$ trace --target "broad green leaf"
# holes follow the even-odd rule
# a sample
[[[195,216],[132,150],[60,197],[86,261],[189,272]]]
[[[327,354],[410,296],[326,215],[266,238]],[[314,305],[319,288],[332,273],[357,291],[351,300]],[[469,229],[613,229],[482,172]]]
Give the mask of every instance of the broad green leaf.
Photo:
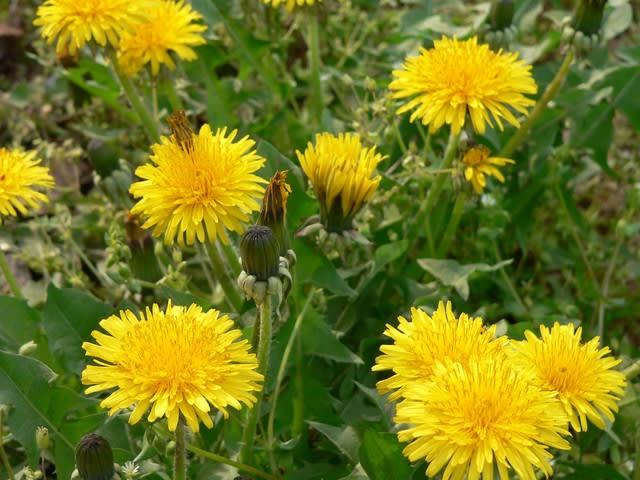
[[[371,480],[405,479],[409,478],[412,470],[409,462],[402,452],[403,448],[397,439],[395,434],[384,432],[377,432],[369,429],[364,432],[364,436],[359,451],[359,456],[361,464]]]
[[[74,373],[79,375],[85,364],[84,353],[81,346],[84,341],[89,341],[92,330],[99,329],[99,321],[115,313],[113,308],[78,290],[72,289],[59,289],[50,283],[48,290],[46,303],[43,312],[43,323],[52,352],[58,357],[65,368]]]
[[[0,351],[0,402],[11,407],[6,423],[15,437],[25,449],[31,466],[37,464],[39,451],[35,443],[35,431],[37,426],[46,426],[53,441],[58,478],[70,478],[74,463],[74,447],[80,437],[102,423],[102,417],[77,418],[70,422],[68,413],[96,405],[95,401],[81,396],[69,389],[51,384],[56,375],[49,367],[35,359]]]
[[[614,7],[613,11],[607,17],[602,26],[602,34],[605,42],[611,40],[625,31],[632,25],[634,15],[630,3],[624,2]]]
[[[640,130],[640,96],[637,92],[637,86],[640,81],[640,65],[635,65],[617,68],[609,73],[602,81],[603,85],[612,87],[614,92],[611,104],[621,110],[629,120],[636,130]]]
[[[478,263],[462,265],[454,260],[446,260],[425,258],[417,260],[419,266],[430,273],[443,284],[449,286],[453,286],[462,298],[466,300],[469,294],[468,276],[477,271],[484,272],[495,271],[511,263],[513,260],[506,260],[493,265]]]
[[[364,362],[360,358],[339,341],[322,316],[310,309],[308,309],[306,317],[303,322],[301,336],[306,354],[313,355],[344,363],[362,364]]]
[[[320,432],[330,440],[354,465],[358,462],[358,450],[360,446],[360,442],[355,431],[351,426],[339,427],[312,421],[307,421],[307,424]]]
[[[305,239],[294,239],[294,249],[298,258],[296,266],[296,277],[299,283],[299,286],[310,281],[314,284],[338,296],[342,296],[354,298],[356,293],[339,274],[331,262],[320,252],[311,247]]]
[[[407,239],[403,239],[399,241],[383,245],[376,249],[374,256],[375,264],[374,271],[374,275],[380,272],[388,264],[401,257],[406,251],[409,245]]]
[[[28,306],[25,300],[16,298],[11,296],[0,296],[0,312],[2,312],[2,321],[0,324],[0,348],[12,351],[17,352],[20,347],[27,342],[35,339],[37,332],[40,319],[40,313],[34,309]]]
[[[565,480],[626,480],[626,477],[620,474],[613,465],[595,464],[585,465],[576,463],[567,464],[572,468],[573,473],[562,477]]]
[[[363,468],[361,464],[357,464],[354,468],[349,474],[349,475],[343,477],[339,480],[369,480],[370,477],[368,476],[367,475]]]

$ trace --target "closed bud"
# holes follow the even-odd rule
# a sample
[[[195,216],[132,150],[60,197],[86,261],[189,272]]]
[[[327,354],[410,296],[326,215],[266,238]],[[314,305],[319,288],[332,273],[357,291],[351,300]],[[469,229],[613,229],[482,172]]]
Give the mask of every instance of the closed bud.
[[[77,470],[80,476],[83,480],[111,480],[115,472],[113,453],[109,443],[105,438],[96,434],[93,433],[83,436],[76,447],[75,454]]]
[[[280,254],[280,246],[278,241],[269,227],[261,225],[256,225],[248,228],[241,240],[240,249],[243,270],[249,275],[255,276],[257,281],[266,281],[269,277],[278,275]]]
[[[194,133],[189,123],[184,110],[176,110],[168,117],[167,121],[169,125],[171,134],[184,151],[189,151],[192,147]]]
[[[36,444],[39,449],[44,450],[48,449],[50,445],[50,440],[49,433],[47,428],[43,426],[36,427]]]
[[[585,36],[589,37],[599,32],[602,21],[606,0],[578,0],[571,22],[571,26],[577,31],[582,32]]]
[[[277,171],[271,179],[265,191],[263,202],[258,222],[259,225],[266,226],[272,230],[273,234],[279,243],[280,248],[279,255],[286,256],[286,252],[290,247],[290,242],[286,219],[287,203],[288,197],[291,192],[291,188],[286,181],[287,177],[287,171]]]
[[[489,18],[491,30],[496,31],[506,30],[512,25],[515,9],[513,0],[496,0],[492,2],[490,12]]]

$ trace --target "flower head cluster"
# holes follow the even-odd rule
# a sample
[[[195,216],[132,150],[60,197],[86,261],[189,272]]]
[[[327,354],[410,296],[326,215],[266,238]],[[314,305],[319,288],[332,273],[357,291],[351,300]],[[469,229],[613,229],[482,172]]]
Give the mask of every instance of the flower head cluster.
[[[118,60],[121,67],[126,74],[133,75],[137,73],[146,65],[150,63],[152,75],[157,75],[162,64],[171,69],[176,68],[171,53],[175,54],[182,60],[192,60],[197,57],[192,47],[206,43],[201,33],[206,30],[206,26],[195,22],[203,17],[183,1],[165,0],[155,0],[149,4],[143,19],[133,25],[131,30],[123,34],[118,47]]]
[[[322,221],[329,232],[341,232],[352,227],[353,218],[367,200],[371,198],[380,181],[380,176],[372,177],[377,164],[385,158],[375,151],[375,147],[367,148],[363,147],[359,135],[352,133],[333,135],[329,133],[316,134],[315,145],[309,143],[304,153],[296,152],[303,170],[312,184],[320,205]]]
[[[32,151],[26,152],[19,150],[10,150],[0,146],[0,217],[23,215],[27,214],[29,208],[33,209],[37,208],[39,203],[48,203],[48,197],[35,188],[51,188],[55,185],[48,167],[39,166],[40,160],[36,159],[36,152]]]
[[[398,114],[413,111],[410,120],[420,119],[433,133],[444,124],[450,124],[454,133],[458,133],[465,126],[468,116],[477,132],[484,133],[487,124],[492,126],[494,121],[502,131],[503,119],[516,127],[520,124],[511,109],[525,115],[528,107],[535,103],[524,94],[536,94],[537,86],[531,75],[531,67],[517,59],[518,53],[493,52],[488,45],[479,45],[475,37],[465,41],[445,37],[435,41],[432,49],[421,48],[419,56],[407,58],[402,68],[393,72],[394,78],[389,87],[395,99],[410,99],[398,109]]]
[[[253,173],[263,166],[265,160],[253,150],[254,142],[246,136],[235,142],[237,130],[227,134],[227,128],[219,129],[213,134],[208,124],[204,124],[198,133],[186,132],[192,137],[186,140],[178,138],[176,134],[161,138],[161,143],[152,145],[151,164],[146,164],[136,169],[136,175],[143,180],[131,184],[130,191],[139,202],[130,211],[146,218],[143,228],[151,228],[154,236],[163,235],[166,243],[170,245],[177,239],[179,245],[192,244],[197,240],[202,243],[207,239],[213,241],[219,236],[225,243],[228,239],[225,229],[242,233],[250,213],[260,209],[258,201],[263,195],[266,181]]]
[[[149,411],[147,419],[151,422],[163,417],[167,417],[169,429],[174,431],[181,415],[193,431],[198,431],[200,422],[210,428],[214,425],[210,415],[211,406],[228,416],[227,407],[241,408],[241,403],[250,406],[257,400],[252,392],[259,391],[262,375],[256,372],[257,362],[255,355],[249,352],[250,344],[245,340],[239,340],[242,331],[233,328],[233,321],[215,310],[203,311],[197,304],[186,307],[169,305],[164,312],[156,305],[137,316],[128,309],[101,321],[100,326],[107,332],[95,331],[91,333],[96,343],[85,342],[82,346],[88,356],[95,358],[96,364],[87,366],[82,374],[82,383],[88,386],[86,393],[116,389],[100,403],[111,415],[122,409],[133,407],[128,423],[135,424]]]
[[[128,0],[46,0],[37,10],[34,24],[42,28],[42,35],[50,44],[57,38],[56,52],[60,54],[66,52],[73,55],[86,44],[93,40],[100,46],[111,45],[116,47],[120,39],[139,18],[142,13],[142,5],[146,2],[139,2]]]
[[[497,167],[503,166],[510,163],[515,163],[513,160],[500,157],[490,157],[490,151],[486,146],[478,145],[471,148],[464,153],[462,160],[464,167],[464,175],[466,180],[470,182],[477,194],[482,193],[486,184],[486,176],[490,176],[495,177],[499,182],[504,182],[504,177]]]
[[[302,7],[308,5],[314,5],[316,2],[316,0],[263,0],[264,4],[270,5],[274,8],[280,7],[280,4],[284,3],[285,7],[288,12],[292,12],[296,7]]]
[[[560,400],[570,420],[572,426],[577,432],[587,429],[587,418],[600,428],[605,428],[604,418],[612,422],[618,409],[616,403],[624,393],[626,379],[622,373],[612,369],[621,362],[607,355],[611,352],[608,347],[599,348],[599,338],[595,337],[585,344],[581,343],[582,328],[575,329],[572,324],[562,325],[555,323],[551,330],[542,324],[540,328],[540,339],[530,331],[526,331],[526,340],[514,343],[514,360],[523,368],[532,372],[543,388],[557,392]]]
[[[505,337],[495,338],[495,327],[485,328],[480,318],[470,318],[466,315],[455,316],[450,305],[441,302],[432,316],[414,307],[409,321],[399,316],[400,327],[387,326],[385,334],[393,340],[392,345],[383,345],[373,370],[392,370],[393,375],[376,386],[381,393],[391,392],[390,400],[399,400],[394,420],[400,428],[398,435],[400,441],[409,442],[403,453],[412,461],[424,459],[428,462],[427,475],[431,477],[441,472],[446,479],[493,479],[496,468],[502,480],[507,480],[511,469],[522,479],[536,480],[536,469],[548,476],[552,473],[550,448],[568,449],[569,422],[577,430],[586,428],[585,417],[604,427],[603,417],[611,420],[625,384],[623,374],[612,369],[620,362],[607,357],[608,349],[597,350],[597,338],[584,345],[580,343],[580,331],[574,334],[573,327],[556,325],[550,332],[542,326],[542,341],[528,331],[526,341],[513,344]]]

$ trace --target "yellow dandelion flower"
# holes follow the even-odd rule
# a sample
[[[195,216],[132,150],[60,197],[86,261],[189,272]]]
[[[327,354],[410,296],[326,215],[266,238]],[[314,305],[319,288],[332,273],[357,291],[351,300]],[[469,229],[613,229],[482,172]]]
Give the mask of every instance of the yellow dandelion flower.
[[[492,176],[502,183],[506,180],[497,167],[515,163],[513,160],[500,157],[490,157],[490,151],[486,146],[479,145],[471,148],[465,153],[462,160],[464,164],[464,173],[465,179],[471,183],[476,193],[481,194],[486,186],[486,176]]]
[[[87,43],[94,39],[100,46],[104,46],[108,43],[115,47],[119,39],[140,16],[140,2],[128,0],[46,0],[37,10],[34,24],[42,27],[42,36],[51,44],[57,37],[56,53],[61,54],[65,53],[72,56]]]
[[[374,371],[393,370],[393,375],[389,378],[378,382],[377,387],[382,394],[392,391],[389,398],[395,400],[403,396],[406,386],[416,381],[428,379],[432,376],[434,366],[437,362],[449,359],[467,365],[471,357],[480,357],[502,351],[506,341],[504,337],[495,339],[496,326],[485,328],[480,317],[471,318],[464,312],[457,318],[453,312],[451,302],[445,303],[441,301],[431,317],[422,309],[412,308],[410,322],[400,315],[398,328],[388,324],[384,334],[393,340],[393,344],[380,346],[383,354],[376,358],[376,363],[372,369]]]
[[[193,10],[190,4],[186,4],[182,1],[176,2],[172,0],[160,0],[153,3],[146,13],[144,20],[134,25],[131,31],[123,35],[118,47],[118,61],[124,72],[129,76],[138,73],[146,64],[151,63],[151,73],[157,76],[161,64],[165,64],[169,69],[175,69],[175,64],[171,52],[182,60],[193,60],[198,57],[192,47],[206,43],[200,33],[206,30],[206,26],[195,22],[203,17]]]
[[[48,198],[45,194],[33,189],[37,187],[46,188],[52,188],[55,184],[48,167],[39,166],[40,160],[36,159],[36,151],[25,152],[18,150],[10,150],[1,146],[0,151],[0,217],[9,216],[17,216],[18,212],[23,215],[28,214],[28,208],[36,209],[39,203],[48,203]]]
[[[196,239],[200,242],[213,241],[219,236],[224,243],[228,241],[225,228],[242,234],[250,213],[260,209],[257,199],[262,198],[266,181],[253,173],[263,166],[265,160],[253,150],[254,142],[246,136],[235,142],[236,130],[227,135],[227,128],[218,129],[214,135],[206,123],[186,146],[174,136],[161,138],[161,143],[152,145],[151,163],[136,168],[136,175],[144,180],[131,184],[130,191],[138,201],[130,212],[147,218],[142,227],[148,229],[153,227],[152,234],[157,237],[164,234],[165,243],[172,245],[177,236],[178,245],[193,244]]]
[[[395,423],[409,425],[398,433],[399,441],[409,442],[403,453],[412,461],[424,459],[428,462],[427,475],[433,477],[444,468],[443,479],[493,480],[495,465],[502,480],[509,480],[508,469],[513,469],[521,480],[537,480],[535,469],[541,469],[546,476],[552,473],[550,448],[568,449],[571,445],[562,437],[568,435],[567,418],[554,392],[543,390],[529,382],[529,378],[512,368],[501,351],[494,356],[475,359],[466,365],[450,361],[439,362],[434,366],[432,380],[412,384],[407,390],[407,398],[398,405]]]
[[[300,7],[308,5],[314,5],[316,2],[316,0],[263,0],[264,4],[270,5],[274,8],[281,6],[279,5],[285,3],[285,7],[288,12],[292,12],[296,7]]]
[[[515,343],[515,360],[520,367],[533,373],[545,388],[557,393],[575,431],[587,430],[587,418],[600,428],[605,428],[604,418],[614,421],[614,412],[618,411],[617,400],[623,396],[626,380],[623,373],[612,369],[621,362],[609,356],[609,347],[599,348],[599,337],[594,338],[585,344],[581,343],[582,327],[575,329],[572,324],[562,325],[556,322],[550,331],[545,325],[540,326],[541,339],[530,331],[525,332],[526,340]]]
[[[375,151],[375,147],[364,148],[358,134],[352,133],[333,135],[327,132],[316,135],[315,146],[309,142],[304,153],[296,152],[302,168],[312,184],[320,205],[322,221],[329,232],[341,232],[352,227],[352,219],[365,202],[371,198],[380,181],[380,176],[372,177],[375,168],[385,157]]]
[[[241,331],[233,328],[232,320],[215,310],[202,311],[196,304],[188,307],[173,306],[170,301],[165,312],[155,305],[138,316],[126,309],[101,321],[100,326],[107,332],[93,331],[92,336],[97,343],[84,342],[82,346],[87,356],[94,357],[96,365],[88,365],[82,373],[82,383],[88,386],[86,394],[116,389],[100,403],[112,415],[122,409],[134,407],[128,422],[135,425],[148,410],[148,421],[152,422],[163,417],[167,417],[169,429],[174,432],[181,414],[192,431],[198,431],[200,421],[210,429],[213,425],[210,413],[211,406],[228,416],[227,406],[240,409],[242,403],[250,407],[257,400],[252,392],[260,390],[262,375],[256,372],[257,364],[256,356],[249,352],[250,346],[246,340],[237,341],[242,335]]]
[[[420,119],[424,125],[428,124],[431,132],[435,132],[445,123],[450,124],[454,133],[458,133],[464,126],[468,114],[476,131],[483,134],[486,124],[492,126],[494,120],[499,128],[503,129],[502,119],[517,127],[519,122],[510,109],[523,114],[527,114],[527,108],[535,103],[523,94],[535,94],[538,88],[531,74],[531,67],[517,59],[518,53],[493,52],[488,45],[478,45],[476,37],[463,41],[445,37],[435,41],[433,49],[420,48],[420,56],[407,58],[402,69],[393,71],[394,78],[389,87],[393,92],[392,97],[398,99],[413,97],[396,111],[400,114],[416,109],[411,115],[410,120]]]

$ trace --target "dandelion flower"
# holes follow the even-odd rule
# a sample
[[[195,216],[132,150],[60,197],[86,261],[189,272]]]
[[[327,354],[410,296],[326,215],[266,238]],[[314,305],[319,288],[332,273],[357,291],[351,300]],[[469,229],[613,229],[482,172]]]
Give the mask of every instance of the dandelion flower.
[[[513,160],[500,157],[490,157],[490,151],[486,146],[479,145],[471,148],[465,153],[462,160],[464,164],[464,175],[467,181],[470,181],[476,193],[481,194],[486,186],[486,176],[494,176],[499,182],[504,182],[504,177],[497,167],[511,163],[515,163]]]
[[[310,141],[304,153],[296,152],[302,168],[312,184],[320,205],[322,221],[329,232],[341,232],[352,227],[352,219],[365,202],[371,198],[380,181],[380,176],[372,176],[377,165],[384,157],[375,151],[375,147],[364,148],[357,133],[339,134],[337,137],[329,133],[316,134],[315,147]]]
[[[270,5],[274,8],[278,8],[280,4],[284,3],[287,11],[291,12],[297,7],[301,7],[307,5],[312,5],[316,3],[316,0],[263,0],[264,4]]]
[[[153,227],[152,234],[157,237],[164,234],[165,243],[172,245],[177,237],[178,245],[193,244],[196,239],[202,243],[207,238],[213,242],[219,235],[223,242],[229,241],[224,228],[240,233],[244,230],[243,223],[248,221],[250,213],[260,209],[257,199],[262,198],[266,181],[252,173],[263,166],[265,160],[253,150],[254,142],[246,136],[235,142],[236,130],[227,135],[227,128],[218,129],[214,135],[206,123],[197,134],[193,133],[191,142],[180,141],[174,136],[161,138],[161,143],[152,145],[153,154],[150,158],[153,164],[146,164],[136,169],[136,175],[144,180],[131,184],[130,193],[140,201],[131,209],[132,214],[139,214],[147,219],[141,227],[148,229]]]
[[[448,360],[434,364],[432,380],[414,383],[407,389],[407,398],[398,405],[395,423],[407,425],[397,434],[400,441],[409,442],[403,453],[413,462],[424,458],[428,462],[427,475],[433,477],[444,468],[443,479],[492,480],[495,466],[502,480],[509,480],[508,470],[513,469],[521,480],[536,480],[535,468],[542,470],[546,476],[552,473],[549,448],[568,449],[571,445],[562,437],[567,435],[567,418],[554,392],[545,391],[529,382],[529,378],[511,367],[502,352],[494,356],[476,359],[464,365]]]
[[[52,188],[55,184],[48,167],[39,166],[40,160],[36,159],[36,152],[32,151],[26,152],[18,150],[10,150],[1,146],[0,151],[0,217],[11,216],[24,215],[28,213],[28,208],[36,209],[39,203],[47,203],[49,198],[43,193],[35,190],[36,187],[45,188]]]
[[[197,58],[196,54],[191,47],[204,44],[206,40],[199,34],[206,30],[206,26],[195,22],[203,17],[192,9],[191,6],[183,1],[177,2],[170,0],[157,0],[146,13],[144,20],[135,24],[130,32],[123,35],[118,48],[118,60],[124,72],[128,75],[133,75],[140,71],[146,64],[151,63],[151,73],[157,76],[161,64],[165,64],[169,69],[175,69],[175,64],[170,53],[174,53],[182,60],[193,60]]]
[[[574,430],[579,432],[587,429],[587,418],[600,428],[605,428],[604,418],[612,422],[618,409],[617,400],[623,396],[626,380],[623,373],[612,369],[621,362],[609,356],[609,347],[599,348],[599,338],[595,337],[585,344],[581,343],[582,327],[575,329],[572,324],[562,325],[556,322],[550,330],[544,325],[540,326],[541,339],[530,331],[525,332],[526,340],[515,343],[515,359],[518,365],[524,369],[533,372],[544,388],[557,392]]]
[[[88,42],[95,40],[100,46],[104,46],[108,43],[115,47],[119,39],[140,16],[140,2],[128,0],[46,0],[37,10],[34,24],[42,27],[42,36],[51,44],[57,37],[56,53],[73,55]]]
[[[174,306],[170,303],[164,312],[155,304],[137,317],[133,312],[126,310],[101,321],[100,325],[107,333],[92,331],[96,343],[84,342],[82,346],[87,356],[94,357],[96,365],[87,365],[82,374],[82,383],[88,386],[86,394],[117,389],[101,402],[102,407],[108,409],[110,416],[122,409],[133,407],[128,423],[135,424],[149,410],[147,419],[151,422],[163,417],[167,417],[169,429],[174,432],[181,414],[192,431],[198,431],[200,421],[210,429],[213,425],[210,413],[211,406],[228,416],[227,406],[241,409],[241,402],[250,407],[257,400],[252,392],[259,391],[262,375],[256,372],[257,364],[255,355],[249,352],[250,344],[245,340],[238,341],[242,334],[239,329],[233,329],[233,321],[215,310],[202,311],[196,304],[188,307]]]
[[[525,115],[534,101],[523,95],[537,93],[537,86],[531,75],[531,67],[517,59],[518,53],[493,52],[488,45],[478,45],[476,37],[463,41],[445,37],[435,41],[433,49],[420,48],[420,56],[407,58],[401,70],[392,71],[395,78],[391,83],[392,97],[398,99],[413,97],[398,109],[398,115],[413,110],[410,120],[420,119],[424,125],[428,124],[431,132],[437,131],[444,123],[451,124],[454,133],[459,133],[465,124],[468,114],[476,131],[484,134],[486,124],[492,126],[494,121],[503,130],[502,118],[516,127],[520,124],[510,109]]]
[[[381,346],[380,350],[383,354],[376,358],[376,365],[371,369],[375,371],[392,370],[394,374],[389,378],[378,382],[377,387],[382,394],[392,391],[390,399],[395,400],[401,397],[406,386],[415,381],[428,379],[433,375],[434,363],[448,359],[467,365],[471,357],[480,357],[494,354],[502,350],[506,340],[503,338],[495,339],[496,326],[485,328],[480,317],[471,318],[463,312],[457,319],[453,312],[451,302],[445,304],[441,301],[431,317],[423,309],[412,308],[410,322],[401,316],[397,317],[400,323],[398,328],[388,324],[384,334],[393,340],[394,344]]]

